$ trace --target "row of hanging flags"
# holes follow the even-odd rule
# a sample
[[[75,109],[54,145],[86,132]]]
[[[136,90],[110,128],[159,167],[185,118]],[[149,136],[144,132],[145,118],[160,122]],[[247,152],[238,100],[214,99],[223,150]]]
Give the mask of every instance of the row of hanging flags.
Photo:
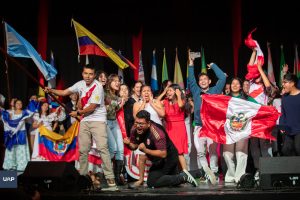
[[[75,122],[66,132],[63,136],[48,130],[42,126],[39,129],[39,154],[47,160],[58,161],[71,161],[78,160],[78,139],[77,141],[79,123]],[[102,41],[76,21],[72,19],[72,23],[75,29],[78,45],[79,55],[95,55],[108,57],[114,61],[122,72],[122,69],[129,67],[136,69],[135,65],[123,56],[104,43]],[[9,24],[5,23],[7,52],[10,56],[15,57],[31,58],[34,62],[47,81],[53,80],[58,73],[53,64],[46,63],[28,41],[18,34]],[[126,168],[129,174],[133,177],[138,178],[138,154],[125,148],[124,154],[126,158]],[[154,49],[152,57],[151,87],[155,91],[159,89],[158,85],[157,72],[156,52]],[[174,82],[184,88],[184,83],[176,49],[174,76]],[[271,82],[276,85],[273,69],[270,47],[268,43],[268,76]],[[164,48],[162,68],[162,81],[169,79],[166,58],[166,53]],[[96,154],[91,152],[89,155],[89,163],[96,165],[101,164],[101,158]],[[145,82],[141,51],[139,51],[139,74],[138,78]],[[201,72],[206,73],[206,65],[204,51],[202,47],[200,52],[196,52],[197,55],[201,55]],[[295,45],[295,50],[294,73],[300,75],[300,68],[297,49]],[[8,117],[2,116],[7,120],[7,131],[12,130],[18,121],[10,121]],[[222,143],[231,143],[228,134],[214,139]],[[124,124],[124,113],[121,109],[117,118],[120,125]],[[285,63],[283,52],[283,47],[281,47],[281,53],[280,66],[282,67]],[[207,96],[204,96],[204,104],[215,101]],[[124,126],[120,126],[123,137],[126,137],[126,131]],[[209,135],[211,131],[203,130],[203,134]],[[145,179],[151,162],[150,164],[148,160]],[[255,118],[252,119],[252,129],[255,124]],[[255,132],[251,132],[251,136],[258,137]],[[260,110],[266,107],[260,106],[255,109]],[[223,98],[217,97],[222,102],[226,102]],[[216,137],[214,134],[210,137]],[[225,133],[227,131],[224,126]],[[7,136],[12,135],[7,133]],[[248,118],[253,118],[248,116]]]
[[[138,68],[134,64],[124,57],[121,53],[114,50],[103,42],[88,30],[72,18],[72,23],[74,27],[76,35],[79,55],[95,55],[108,57],[115,62],[119,69],[118,74],[123,77],[123,68],[130,67],[134,70]],[[54,66],[53,62],[50,64],[44,61],[30,43],[14,30],[11,26],[4,22],[6,32],[7,52],[10,56],[15,57],[32,58],[32,59],[51,87],[55,86],[55,79],[57,72],[56,68]],[[158,91],[158,85],[156,53],[154,49],[152,57],[152,62],[151,79],[150,84],[153,91]],[[174,73],[174,78],[173,82],[178,84],[185,89],[181,69],[178,58],[177,47],[176,49]],[[268,52],[268,77],[273,84],[276,85],[270,49],[270,43],[267,44]],[[145,82],[144,66],[142,60],[142,53],[140,49],[139,53],[138,72],[138,80]],[[166,59],[166,51],[164,50],[161,81],[168,80],[169,78]],[[294,73],[300,78],[300,67],[297,46],[295,46]],[[204,49],[201,47],[201,72],[206,74],[206,64],[205,60]],[[280,72],[285,64],[285,60],[283,50],[283,46],[281,46],[280,67]],[[281,86],[282,73],[280,73],[279,81],[277,85]],[[51,61],[53,61],[53,54],[51,51]],[[188,88],[188,84],[186,82],[186,88]],[[186,75],[188,77],[188,71]]]

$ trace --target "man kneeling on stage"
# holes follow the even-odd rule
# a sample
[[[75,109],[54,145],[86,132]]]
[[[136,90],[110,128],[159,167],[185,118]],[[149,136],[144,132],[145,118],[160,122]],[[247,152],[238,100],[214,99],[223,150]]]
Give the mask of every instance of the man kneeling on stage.
[[[152,164],[149,171],[147,182],[148,187],[153,187],[176,186],[182,183],[190,182],[195,187],[198,185],[194,178],[187,170],[183,170],[182,172],[178,174],[178,154],[177,150],[172,142],[169,138],[164,128],[160,125],[150,120],[150,113],[144,110],[142,110],[137,113],[134,125],[131,131],[130,139],[128,138],[124,138],[124,143],[132,150],[136,150],[137,148],[146,154],[149,159],[151,160]]]

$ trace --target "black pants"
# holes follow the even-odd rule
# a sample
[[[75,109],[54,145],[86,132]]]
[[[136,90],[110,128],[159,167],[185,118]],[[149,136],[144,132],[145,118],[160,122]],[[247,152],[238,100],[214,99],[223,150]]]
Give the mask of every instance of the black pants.
[[[147,183],[148,187],[155,187],[174,186],[178,185],[182,182],[178,173],[178,156],[174,156],[163,160],[159,163],[153,163],[153,164],[150,168],[147,180]]]
[[[148,187],[155,187],[153,188],[162,187],[166,187],[177,186],[185,182],[180,174],[179,176],[178,165],[178,156],[171,159],[169,159],[165,162],[160,165],[152,165],[149,172],[147,182]],[[202,174],[200,170],[192,170],[194,171],[189,171],[191,175],[195,178],[199,178],[205,175],[203,174]]]
[[[284,156],[300,156],[300,134],[296,134],[298,135],[285,135],[283,141],[283,143],[282,152]]]

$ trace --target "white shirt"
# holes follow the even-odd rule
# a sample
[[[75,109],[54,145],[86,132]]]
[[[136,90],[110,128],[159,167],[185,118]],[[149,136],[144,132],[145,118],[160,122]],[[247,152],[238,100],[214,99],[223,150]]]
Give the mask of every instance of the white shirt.
[[[94,112],[91,113],[83,118],[82,121],[101,121],[106,122],[106,116],[107,114],[104,102],[104,92],[103,87],[99,82],[95,80],[94,80],[88,87],[83,79],[67,89],[74,93],[78,91],[80,99],[86,96],[87,92],[89,92],[90,89],[96,85],[96,86],[92,92],[92,94],[83,108],[87,107],[91,104],[98,104]]]
[[[33,120],[37,122],[38,123],[43,122],[44,127],[51,131],[52,131],[52,123],[53,121],[57,121],[58,120],[57,115],[57,113],[52,113],[46,116],[47,115],[41,115],[41,118],[39,113],[35,113],[33,116]]]
[[[273,100],[273,105],[277,110],[280,114],[281,112],[281,98],[277,98]],[[279,116],[276,122],[277,126],[279,124],[279,120],[280,116]]]

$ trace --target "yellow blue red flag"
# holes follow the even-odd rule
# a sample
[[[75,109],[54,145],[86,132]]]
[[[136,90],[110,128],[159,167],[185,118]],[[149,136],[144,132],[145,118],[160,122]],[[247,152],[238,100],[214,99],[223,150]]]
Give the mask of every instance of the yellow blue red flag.
[[[98,38],[84,27],[73,19],[72,18],[72,22],[74,26],[76,34],[77,40],[78,45],[79,55],[95,55],[108,57],[114,61],[118,66],[119,68],[123,69],[129,66],[134,69],[136,69],[135,65],[119,53],[104,43]]]

